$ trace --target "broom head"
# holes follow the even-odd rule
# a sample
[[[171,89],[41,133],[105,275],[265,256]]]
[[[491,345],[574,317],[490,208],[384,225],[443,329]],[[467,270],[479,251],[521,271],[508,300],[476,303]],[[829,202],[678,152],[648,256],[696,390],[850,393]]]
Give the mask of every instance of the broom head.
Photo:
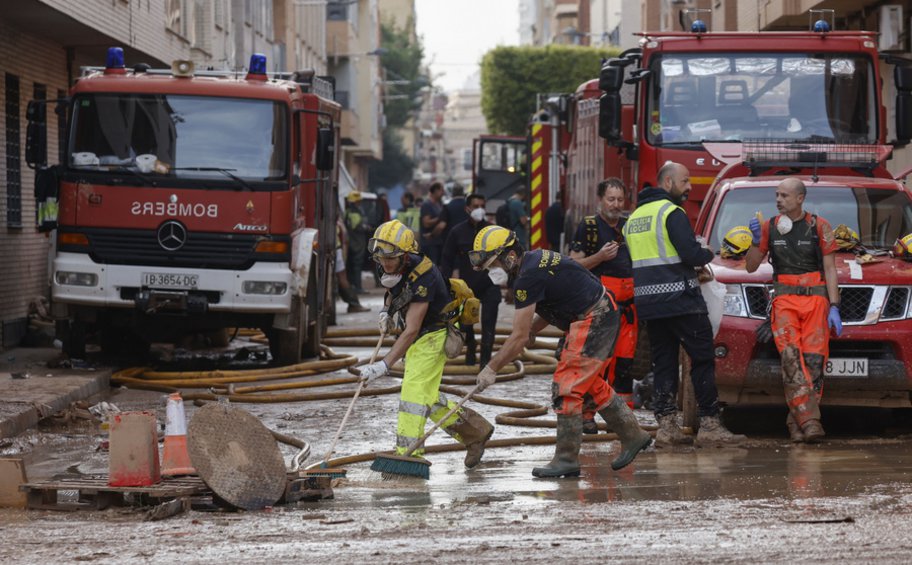
[[[398,476],[403,476],[418,477],[426,480],[429,479],[429,472],[430,462],[422,458],[388,454],[377,455],[371,466],[371,470],[382,473],[383,478],[395,478]]]

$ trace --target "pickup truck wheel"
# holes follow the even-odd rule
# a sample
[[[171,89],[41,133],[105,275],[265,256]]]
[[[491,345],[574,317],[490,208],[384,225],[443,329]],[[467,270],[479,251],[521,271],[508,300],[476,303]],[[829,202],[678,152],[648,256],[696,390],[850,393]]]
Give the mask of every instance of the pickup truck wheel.
[[[648,334],[645,323],[641,321],[639,324],[636,346],[633,363],[630,370],[630,374],[634,380],[642,380],[652,369],[651,352]]]

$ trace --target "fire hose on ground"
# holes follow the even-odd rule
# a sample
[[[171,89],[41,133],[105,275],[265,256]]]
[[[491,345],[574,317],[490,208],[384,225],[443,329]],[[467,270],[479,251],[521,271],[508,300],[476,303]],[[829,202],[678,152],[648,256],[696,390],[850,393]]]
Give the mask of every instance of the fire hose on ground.
[[[359,377],[347,376],[302,380],[290,380],[326,374],[357,365],[359,361],[356,356],[336,353],[331,347],[362,347],[375,345],[380,332],[368,329],[344,329],[329,332],[321,347],[321,359],[288,366],[246,370],[222,370],[178,372],[153,370],[148,367],[134,367],[115,372],[111,382],[127,387],[168,393],[181,392],[183,398],[199,405],[221,399],[234,403],[288,403],[352,398],[355,390],[341,390],[321,392],[280,392],[357,383]],[[495,424],[507,426],[553,428],[557,425],[554,420],[539,418],[548,414],[549,408],[544,405],[487,396],[474,396],[474,402],[513,409],[495,416]],[[522,379],[529,375],[552,375],[557,363],[554,357],[526,349],[520,358],[499,371],[496,382],[500,383]],[[466,394],[456,386],[474,385],[478,368],[464,365],[464,355],[447,361],[440,391],[459,396]],[[549,435],[489,440],[487,449],[533,445],[554,445],[556,437]],[[295,466],[300,466],[309,454],[310,448],[307,442],[273,431],[273,436],[281,442],[300,449],[294,460]],[[334,458],[327,462],[330,468],[373,460],[381,451]],[[360,396],[377,396],[400,393],[401,385],[364,389]],[[466,449],[460,442],[427,446],[427,453],[453,452]],[[585,442],[605,442],[619,439],[614,433],[583,436]],[[534,349],[556,350],[556,343],[537,338]],[[506,339],[510,328],[498,328],[495,343],[498,349]],[[256,341],[261,340],[261,333],[243,330],[238,333]],[[389,370],[393,377],[402,378],[403,368],[400,362]],[[560,337],[557,331],[546,331],[538,337]],[[395,338],[386,338],[383,346],[391,346]],[[644,426],[646,430],[654,435],[656,426]]]

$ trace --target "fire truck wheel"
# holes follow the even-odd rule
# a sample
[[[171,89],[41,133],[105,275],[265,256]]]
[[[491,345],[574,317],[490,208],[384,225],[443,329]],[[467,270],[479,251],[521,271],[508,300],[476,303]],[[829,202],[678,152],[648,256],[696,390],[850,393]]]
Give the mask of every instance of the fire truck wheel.
[[[267,336],[270,350],[274,363],[280,366],[285,366],[300,363],[302,359],[302,348],[304,335],[305,309],[301,300],[294,300],[291,309],[291,318],[294,322],[294,326],[286,329],[272,328],[265,332]]]
[[[320,310],[318,306],[318,294],[325,296],[331,296],[332,289],[328,284],[323,293],[317,293],[316,273],[312,271],[310,283],[308,288],[315,290],[308,293],[306,304],[306,316],[303,317],[302,325],[306,330],[306,335],[304,339],[302,354],[303,358],[319,358],[320,354],[320,345],[322,341],[326,326],[326,317],[320,315]],[[332,281],[326,280],[329,284]]]
[[[74,319],[64,324],[64,334],[60,337],[63,344],[63,350],[70,358],[85,359],[86,355],[86,324],[83,320]]]

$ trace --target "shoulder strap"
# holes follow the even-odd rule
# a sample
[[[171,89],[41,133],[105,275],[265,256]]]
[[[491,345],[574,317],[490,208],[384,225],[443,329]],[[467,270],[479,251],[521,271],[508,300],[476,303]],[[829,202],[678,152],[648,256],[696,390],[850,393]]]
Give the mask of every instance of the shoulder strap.
[[[433,265],[432,261],[425,255],[418,264],[411,272],[408,276],[409,282],[414,282],[419,277],[428,272]]]
[[[598,226],[596,216],[592,215],[593,216],[584,216],[584,222],[586,235],[585,248],[585,252],[587,256],[595,254],[598,250]]]

